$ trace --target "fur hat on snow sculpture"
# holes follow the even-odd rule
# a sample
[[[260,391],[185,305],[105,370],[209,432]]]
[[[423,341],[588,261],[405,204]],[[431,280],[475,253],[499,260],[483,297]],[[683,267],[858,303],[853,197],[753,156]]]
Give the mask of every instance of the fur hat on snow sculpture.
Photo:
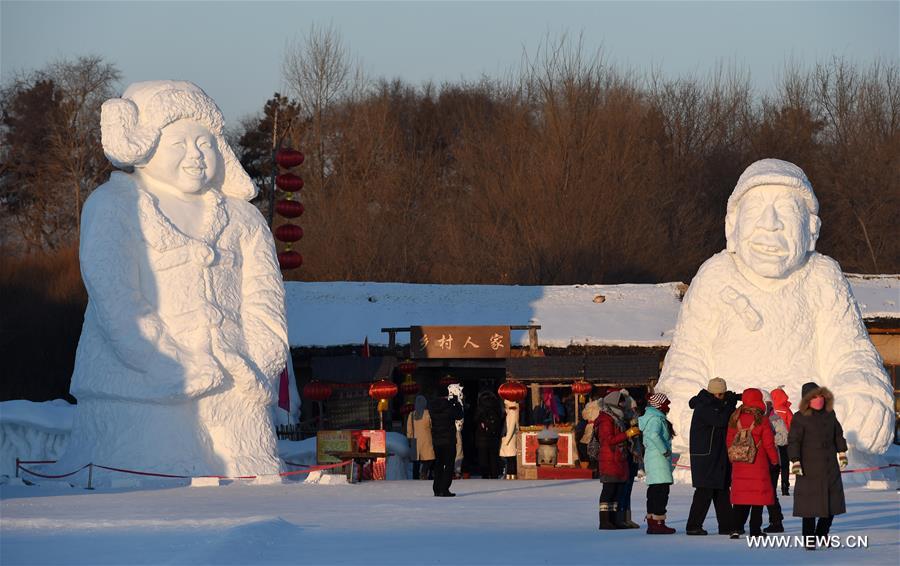
[[[796,190],[805,203],[810,219],[809,227],[811,251],[814,249],[821,224],[818,214],[819,205],[811,184],[803,170],[793,163],[773,158],[766,158],[755,162],[746,168],[739,178],[735,187],[727,202],[726,217],[726,236],[727,248],[728,252],[734,252],[736,244],[733,235],[737,219],[738,205],[742,197],[754,188],[762,186],[778,186],[790,188]]]
[[[224,138],[224,117],[214,101],[199,86],[187,81],[160,80],[134,83],[127,88],[121,97],[108,100],[101,106],[101,135],[104,154],[116,168],[128,170],[146,164],[154,153],[163,128],[178,120],[185,119],[194,120],[206,127],[215,138],[224,163],[224,177],[216,180],[222,192],[227,196],[243,200],[250,200],[256,196],[257,188],[244,170],[234,153]]]

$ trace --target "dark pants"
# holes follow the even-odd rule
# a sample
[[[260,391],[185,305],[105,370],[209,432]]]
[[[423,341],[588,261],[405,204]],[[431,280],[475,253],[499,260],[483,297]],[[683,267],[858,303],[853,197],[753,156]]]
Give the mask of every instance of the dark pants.
[[[420,461],[416,460],[418,461],[413,461],[412,466],[413,479],[417,480],[422,479],[428,479],[428,476],[431,471],[434,461],[432,460]]]
[[[631,496],[638,467],[630,458],[629,460],[629,475],[627,480],[622,484],[617,493],[617,497],[618,509],[624,518],[624,511],[631,511]]]
[[[694,530],[702,528],[711,503],[714,504],[719,533],[731,533],[733,518],[733,511],[730,501],[730,489],[696,488],[694,494],[687,521],[686,530]]]
[[[622,482],[604,482],[600,496],[599,503],[615,503],[617,500],[618,494],[623,484]]]
[[[789,492],[789,476],[790,462],[789,460],[787,446],[780,446],[778,448],[780,463],[780,473],[782,494],[786,496]]]
[[[447,445],[434,445],[435,457],[433,471],[433,490],[435,494],[440,494],[447,493],[452,482],[454,463],[456,452],[456,447],[454,443]]]
[[[509,456],[504,458],[505,460],[505,474],[516,475],[517,473],[517,456]]]
[[[777,485],[780,472],[780,467],[773,466],[770,471],[771,480],[775,494],[774,504],[767,506],[770,525],[781,525],[783,522],[783,515],[781,506],[778,497]]]
[[[818,518],[818,524],[816,518],[808,518],[804,517],[802,520],[802,533],[804,537],[813,536],[825,537],[829,534],[831,525],[833,521],[834,515],[826,517]]]
[[[749,515],[749,531],[751,536],[762,534],[761,525],[762,527],[762,512],[763,506],[759,505],[749,506],[751,505],[734,505],[734,511],[735,523],[733,529],[742,531]]]
[[[660,515],[665,515],[669,496],[670,484],[653,484],[648,486],[647,491],[647,514]]]
[[[495,479],[499,477],[499,438],[479,441],[477,445],[478,459],[481,477],[485,479]]]

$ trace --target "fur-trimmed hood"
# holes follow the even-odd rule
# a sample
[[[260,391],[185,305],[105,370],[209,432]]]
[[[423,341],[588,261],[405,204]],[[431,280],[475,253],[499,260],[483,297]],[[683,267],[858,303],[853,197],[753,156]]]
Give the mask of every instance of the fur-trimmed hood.
[[[799,406],[799,412],[805,416],[811,415],[813,410],[809,407],[810,400],[815,397],[820,395],[825,398],[825,402],[824,411],[829,412],[833,412],[834,402],[834,397],[831,391],[824,387],[818,387],[808,391],[803,397]]]

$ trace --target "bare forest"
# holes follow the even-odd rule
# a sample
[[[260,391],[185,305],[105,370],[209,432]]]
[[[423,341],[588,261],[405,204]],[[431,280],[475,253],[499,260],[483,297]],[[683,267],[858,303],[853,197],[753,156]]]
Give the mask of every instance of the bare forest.
[[[723,248],[725,203],[742,169],[759,158],[775,157],[795,162],[806,171],[820,200],[823,228],[817,249],[837,259],[846,272],[900,273],[900,243],[895,226],[900,204],[900,73],[896,61],[859,63],[834,58],[809,67],[787,66],[776,88],[762,93],[745,71],[722,66],[703,76],[668,77],[662,71],[640,74],[608,62],[601,53],[587,52],[576,37],[550,38],[505,76],[437,85],[368,77],[336,31],[316,28],[285,50],[283,76],[288,89],[261,103],[261,111],[232,126],[228,137],[261,190],[257,205],[267,214],[273,142],[304,151],[301,225],[306,236],[294,247],[304,255],[304,266],[286,273],[284,278],[309,281],[352,280],[435,283],[538,284],[688,282],[704,259]],[[110,174],[99,143],[99,104],[122,90],[116,65],[96,57],[82,57],[18,76],[0,90],[0,241],[4,260],[0,269],[0,350],[22,361],[11,365],[0,398],[48,399],[66,395],[86,296],[77,274],[78,217],[85,197]]]

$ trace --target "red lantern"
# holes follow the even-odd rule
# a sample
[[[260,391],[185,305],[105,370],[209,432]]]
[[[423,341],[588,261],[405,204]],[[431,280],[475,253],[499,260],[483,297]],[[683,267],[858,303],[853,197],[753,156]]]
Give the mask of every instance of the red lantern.
[[[303,236],[303,231],[301,227],[293,224],[283,224],[274,228],[274,235],[279,241],[286,242],[294,242],[300,240]]]
[[[304,185],[303,179],[296,175],[289,173],[285,173],[277,176],[276,179],[276,184],[279,189],[285,192],[295,192],[301,190]]]
[[[290,250],[288,251],[283,251],[278,254],[279,265],[281,270],[288,270],[298,268],[303,264],[303,258],[301,254],[295,251]]]
[[[278,165],[284,168],[290,168],[295,167],[303,163],[305,158],[304,154],[300,151],[284,148],[286,149],[280,149],[276,154],[276,161]]]
[[[396,366],[403,375],[409,375],[413,374],[417,367],[416,363],[410,360],[405,360]]]
[[[332,395],[332,388],[327,384],[317,381],[312,381],[304,385],[302,394],[304,398],[314,401],[325,401]]]
[[[276,202],[275,209],[278,214],[287,218],[296,218],[300,216],[304,213],[305,209],[302,203],[291,200],[280,200]]]
[[[415,382],[405,382],[400,385],[400,391],[405,395],[414,395],[418,393],[420,389],[419,384]]]
[[[527,392],[526,386],[516,381],[507,381],[498,388],[498,393],[504,400],[516,402],[520,402],[525,399]]]
[[[392,382],[385,379],[382,379],[373,383],[372,384],[369,389],[369,396],[374,399],[383,400],[390,399],[397,395],[398,391],[397,385]]]
[[[415,410],[415,407],[413,403],[405,403],[400,409],[401,414],[405,417],[411,413]]]
[[[579,395],[586,395],[590,394],[593,388],[592,384],[584,380],[580,380],[572,383],[572,393]]]

